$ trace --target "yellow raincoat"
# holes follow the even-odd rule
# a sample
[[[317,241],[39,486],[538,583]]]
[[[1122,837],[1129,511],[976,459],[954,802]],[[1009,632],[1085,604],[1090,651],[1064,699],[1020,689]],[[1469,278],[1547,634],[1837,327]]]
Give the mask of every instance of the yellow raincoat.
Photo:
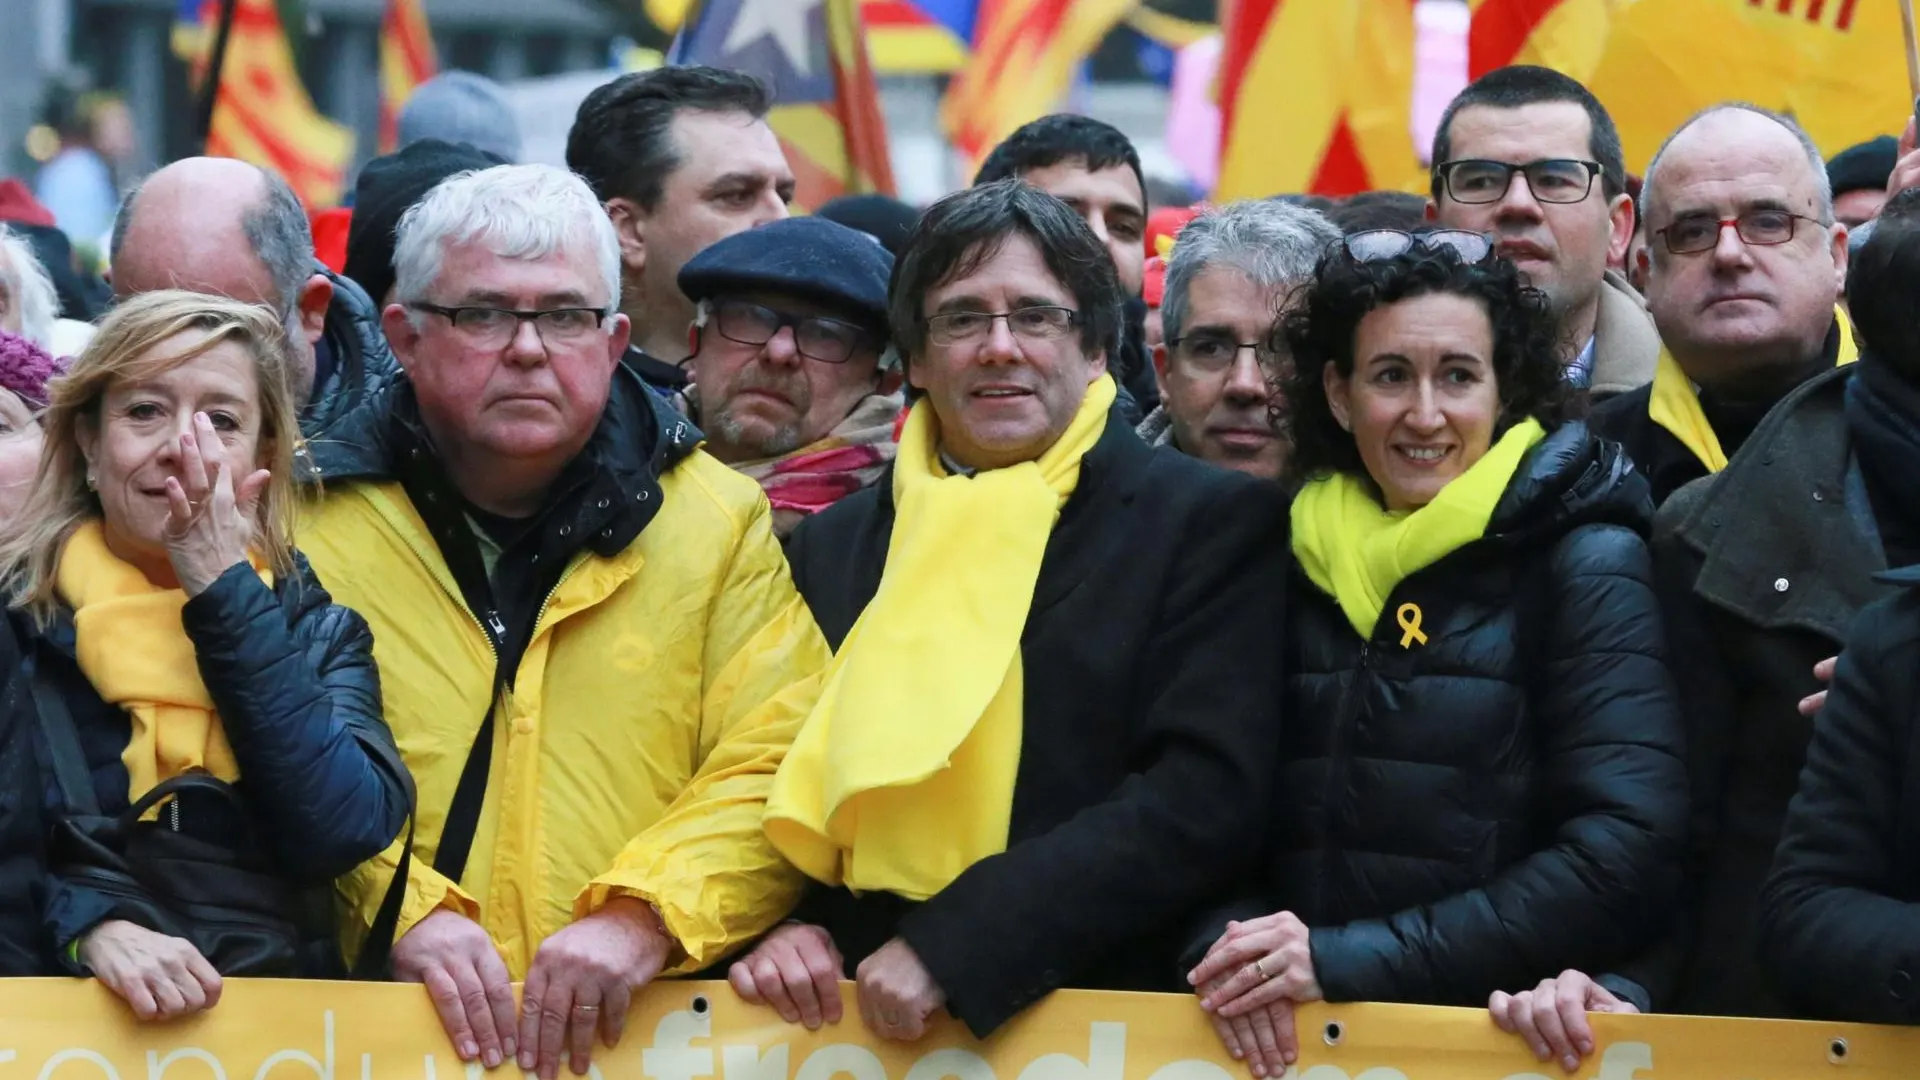
[[[396,483],[330,485],[323,503],[302,516],[300,546],[338,602],[359,611],[373,627],[386,716],[420,792],[415,855],[399,924],[401,934],[438,907],[458,910],[486,927],[519,981],[544,938],[622,895],[653,902],[683,950],[674,971],[698,970],[774,926],[796,904],[804,878],[782,860],[761,831],[762,810],[776,770],[815,699],[830,652],[791,579],[759,487],[697,451],[660,476],[662,506],[634,543],[611,559],[580,552],[547,601],[515,678],[497,709],[488,793],[464,877],[456,884],[430,869],[463,763],[487,710],[494,656],[420,516]],[[341,880],[346,956],[355,956],[398,864],[399,844]]]

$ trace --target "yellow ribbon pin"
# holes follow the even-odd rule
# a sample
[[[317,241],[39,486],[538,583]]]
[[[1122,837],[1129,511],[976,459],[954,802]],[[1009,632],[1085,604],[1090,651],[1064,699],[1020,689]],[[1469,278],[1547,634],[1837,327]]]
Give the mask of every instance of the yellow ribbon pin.
[[[1416,643],[1422,645],[1428,644],[1428,637],[1421,629],[1423,613],[1417,604],[1407,603],[1399,607],[1396,613],[1396,621],[1404,633],[1400,643],[1404,650]]]

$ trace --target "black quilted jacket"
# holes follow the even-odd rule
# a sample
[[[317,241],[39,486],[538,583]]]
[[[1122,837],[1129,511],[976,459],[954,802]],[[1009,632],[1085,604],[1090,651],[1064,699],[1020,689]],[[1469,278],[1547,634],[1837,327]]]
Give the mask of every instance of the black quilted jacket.
[[[1561,427],[1525,459],[1494,514],[1487,535],[1406,579],[1395,589],[1370,640],[1362,641],[1336,603],[1296,569],[1285,644],[1287,682],[1283,744],[1264,881],[1202,929],[1198,949],[1223,932],[1225,920],[1291,910],[1308,925],[1315,972],[1328,998],[1482,1006],[1492,990],[1524,988],[1570,967],[1601,970],[1655,939],[1678,892],[1687,801],[1679,718],[1644,536],[1652,513],[1647,486],[1618,449],[1574,423]],[[1406,604],[1418,605],[1424,644],[1410,639],[1395,615]]]
[[[184,607],[183,626],[195,645],[200,671],[241,769],[237,788],[251,807],[253,834],[294,883],[322,885],[383,850],[398,836],[408,809],[407,781],[390,767],[399,759],[371,748],[394,743],[384,720],[370,629],[359,615],[334,603],[301,559],[298,573],[268,589],[248,568],[234,567]],[[64,618],[43,629],[16,611],[10,619],[32,669],[43,669],[64,699],[79,732],[102,812],[119,813],[129,805],[129,779],[121,757],[131,733],[127,714],[102,700],[76,664],[72,620]],[[101,894],[53,878],[47,882],[44,919],[54,954],[106,917],[125,917]],[[225,804],[188,791],[179,797],[181,831],[231,845],[244,835]],[[64,810],[31,714],[10,720],[16,729],[35,733],[48,815]],[[16,708],[30,708],[30,697],[11,697]]]

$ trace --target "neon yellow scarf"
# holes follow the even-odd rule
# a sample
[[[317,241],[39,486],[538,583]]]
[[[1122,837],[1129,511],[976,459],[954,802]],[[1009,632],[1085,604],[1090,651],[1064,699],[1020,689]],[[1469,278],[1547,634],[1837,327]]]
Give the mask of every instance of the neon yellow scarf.
[[[63,546],[56,573],[56,593],[74,612],[79,667],[101,699],[129,713],[132,733],[122,756],[129,775],[129,800],[135,800],[163,781],[193,771],[204,771],[230,783],[239,778],[239,768],[200,675],[194,645],[182,628],[182,611],[187,601],[184,590],[155,587],[139,569],[113,555],[98,519],[83,524]],[[271,585],[271,571],[262,569],[261,577]]]
[[[784,856],[814,879],[860,891],[889,891],[917,901],[934,895],[975,862],[1006,849],[1023,726],[1023,676],[1020,646],[1045,548],[1059,513],[1077,486],[1082,459],[1102,435],[1117,391],[1110,375],[1094,381],[1067,432],[1036,461],[962,477],[948,475],[938,460],[939,422],[924,399],[912,408],[901,436],[893,479],[896,516],[881,584],[827,668],[819,700],[776,776],[764,819],[765,832]]]
[[[1668,431],[1715,475],[1726,467],[1728,459],[1700,404],[1695,387],[1664,345],[1658,359],[1650,395],[1649,414],[1654,423]],[[1835,309],[1840,338],[1836,367],[1856,362],[1858,352],[1846,314]]]
[[[1367,478],[1342,472],[1308,482],[1296,497],[1291,507],[1292,549],[1309,579],[1337,602],[1358,634],[1370,640],[1392,592],[1406,577],[1483,536],[1498,503],[1527,453],[1546,436],[1539,422],[1529,419],[1511,428],[1477,462],[1447,484],[1431,502],[1409,513],[1385,511]]]

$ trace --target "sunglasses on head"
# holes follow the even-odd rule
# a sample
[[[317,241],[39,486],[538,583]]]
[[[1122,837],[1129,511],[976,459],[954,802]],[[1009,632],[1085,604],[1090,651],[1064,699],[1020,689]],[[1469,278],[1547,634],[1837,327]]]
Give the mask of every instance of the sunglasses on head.
[[[1463,264],[1474,264],[1489,258],[1494,250],[1491,241],[1483,234],[1463,230],[1441,229],[1415,233],[1402,230],[1381,229],[1359,232],[1346,237],[1344,243],[1347,254],[1357,262],[1367,263],[1398,257],[1418,248],[1430,251],[1452,251]]]

